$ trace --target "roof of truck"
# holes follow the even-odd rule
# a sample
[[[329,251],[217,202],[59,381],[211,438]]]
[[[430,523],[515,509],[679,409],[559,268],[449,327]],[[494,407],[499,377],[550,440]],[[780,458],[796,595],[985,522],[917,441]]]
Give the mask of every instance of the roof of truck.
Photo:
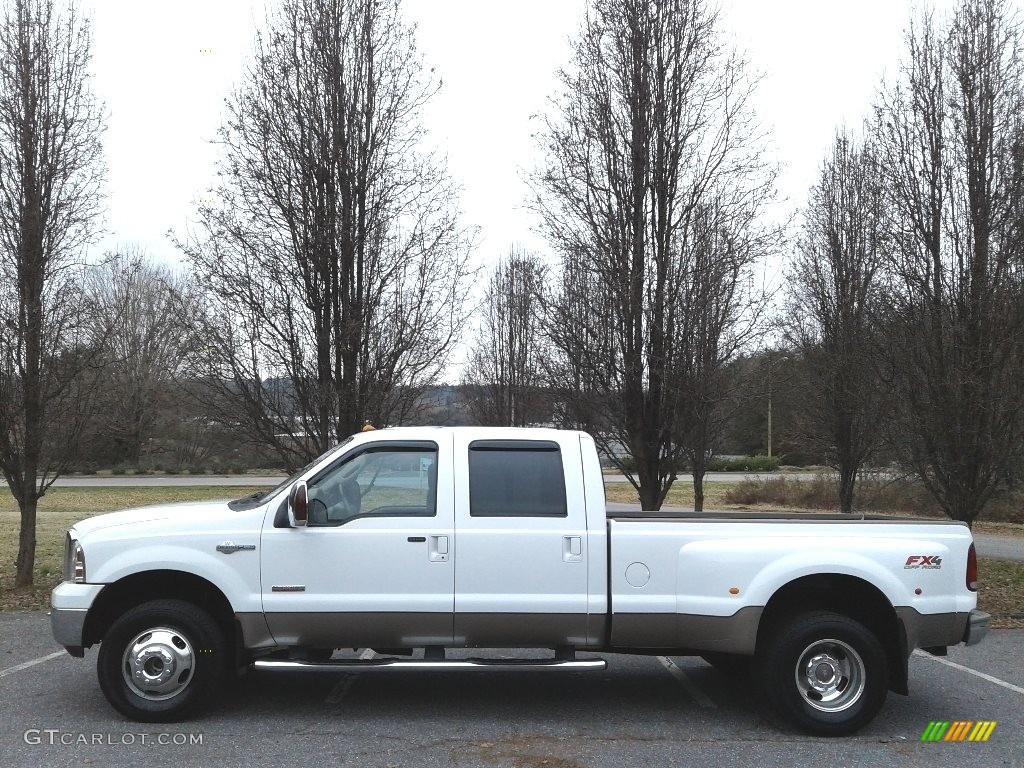
[[[549,427],[506,427],[454,426],[396,426],[374,429],[375,432],[400,433],[435,433],[439,431],[443,431],[482,437],[506,437],[510,439],[521,438],[551,438],[568,434],[585,435],[586,433],[579,430],[568,430]]]

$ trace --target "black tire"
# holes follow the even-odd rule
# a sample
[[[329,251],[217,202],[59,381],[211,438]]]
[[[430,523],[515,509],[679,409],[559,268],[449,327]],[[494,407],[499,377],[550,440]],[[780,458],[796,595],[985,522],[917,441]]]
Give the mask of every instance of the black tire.
[[[752,657],[743,655],[715,652],[702,653],[701,658],[722,674],[733,679],[744,679],[750,677],[752,666]]]
[[[222,630],[209,614],[193,604],[179,600],[157,600],[142,604],[128,611],[114,622],[101,642],[97,662],[98,679],[103,693],[116,710],[130,719],[143,722],[175,722],[183,719],[211,701],[220,689],[230,655],[225,645]],[[129,647],[134,645],[139,651],[134,657],[128,656]],[[132,663],[139,659],[138,668]]]
[[[772,710],[799,728],[812,734],[830,736],[848,735],[860,729],[874,718],[884,703],[888,686],[888,672],[885,652],[877,637],[864,625],[844,615],[822,610],[798,615],[782,624],[768,637],[755,660],[759,680],[767,702]]]

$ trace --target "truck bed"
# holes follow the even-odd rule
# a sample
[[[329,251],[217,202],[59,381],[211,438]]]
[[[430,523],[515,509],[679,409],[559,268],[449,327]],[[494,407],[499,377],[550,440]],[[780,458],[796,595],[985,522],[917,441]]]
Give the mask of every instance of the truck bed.
[[[847,580],[841,583],[870,585],[911,622],[918,616],[949,616],[951,621],[963,620],[974,606],[974,596],[963,587],[972,536],[966,525],[957,521],[825,513],[717,512],[662,514],[614,512],[608,521],[612,645],[633,646],[642,643],[710,648],[729,652],[752,653],[758,618],[776,592],[801,577]]]

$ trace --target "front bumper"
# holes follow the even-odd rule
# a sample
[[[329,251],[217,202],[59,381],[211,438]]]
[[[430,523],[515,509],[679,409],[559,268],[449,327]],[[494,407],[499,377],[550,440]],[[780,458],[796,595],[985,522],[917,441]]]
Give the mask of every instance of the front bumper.
[[[989,622],[990,618],[990,614],[979,610],[971,610],[963,638],[963,642],[968,646],[977,644],[987,635]]]
[[[51,592],[51,609],[50,613],[52,633],[57,643],[65,647],[74,655],[79,655],[83,646],[83,631],[88,611],[97,596],[105,585],[99,584],[81,584],[64,581]]]

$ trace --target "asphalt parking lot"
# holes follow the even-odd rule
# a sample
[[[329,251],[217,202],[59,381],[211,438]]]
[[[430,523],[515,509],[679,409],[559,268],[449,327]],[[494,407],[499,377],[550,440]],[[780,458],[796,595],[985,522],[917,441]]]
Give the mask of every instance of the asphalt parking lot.
[[[476,766],[522,768],[561,768],[633,766],[774,766],[797,765],[864,766],[1021,766],[1024,756],[1024,630],[994,631],[979,647],[951,649],[947,664],[921,656],[911,658],[912,696],[890,695],[882,714],[857,736],[841,739],[810,738],[775,724],[759,710],[749,686],[726,678],[699,659],[609,656],[607,671],[586,673],[478,673],[471,675],[424,673],[378,676],[291,672],[254,671],[231,687],[216,706],[192,722],[162,726],[143,725],[123,719],[108,706],[95,679],[96,648],[75,660],[53,646],[46,613],[0,613],[0,766],[264,766],[333,764],[347,766]],[[987,743],[922,743],[919,738],[930,720],[993,720],[999,722]]]

